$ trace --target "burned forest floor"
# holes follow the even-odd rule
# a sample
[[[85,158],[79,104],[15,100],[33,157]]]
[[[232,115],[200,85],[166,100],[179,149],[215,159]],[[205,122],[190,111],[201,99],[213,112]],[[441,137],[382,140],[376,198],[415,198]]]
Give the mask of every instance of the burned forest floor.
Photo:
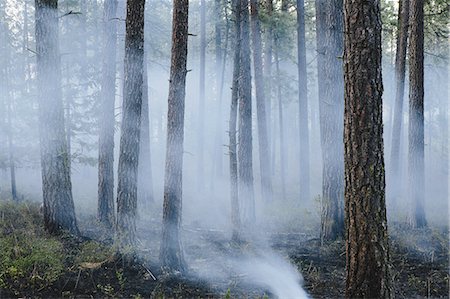
[[[313,298],[340,298],[344,296],[345,278],[345,245],[343,241],[321,245],[317,236],[292,231],[283,233],[265,232],[264,237],[251,242],[238,244],[230,243],[228,232],[185,225],[182,230],[185,257],[189,266],[189,275],[163,276],[158,263],[160,232],[159,218],[138,222],[138,257],[132,264],[124,262],[114,254],[113,240],[106,229],[102,229],[97,225],[93,216],[80,216],[79,223],[83,237],[75,237],[68,235],[50,236],[45,233],[42,226],[43,220],[37,203],[15,204],[0,200],[0,298],[32,297],[37,298],[63,297],[74,298],[108,297],[139,298],[254,298],[289,297],[288,293],[278,293],[279,289],[290,288],[285,283],[300,280],[289,267],[297,269],[303,277],[302,288]],[[400,224],[390,224],[392,273],[396,298],[448,298],[449,292],[449,242],[448,235],[442,229],[432,228],[414,230]]]

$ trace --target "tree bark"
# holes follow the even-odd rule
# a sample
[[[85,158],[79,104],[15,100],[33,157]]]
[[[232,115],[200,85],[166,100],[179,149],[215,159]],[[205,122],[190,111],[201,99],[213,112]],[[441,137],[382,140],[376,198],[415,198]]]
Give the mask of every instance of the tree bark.
[[[61,68],[59,44],[57,0],[35,0],[35,25],[36,35],[37,69],[40,136],[42,183],[44,207],[44,225],[46,230],[51,233],[58,233],[63,229],[75,234],[79,233],[76,220],[74,204],[72,196],[72,190],[67,140],[64,128],[64,113],[61,86]]]
[[[120,149],[118,169],[117,206],[117,215],[116,240],[118,252],[126,256],[133,256],[133,249],[136,243],[137,187],[138,179],[137,181],[139,159],[140,143],[141,113],[142,105],[144,49],[144,16],[145,0],[127,0],[127,6],[126,25],[125,48],[124,71],[124,79]]]
[[[160,260],[164,271],[169,272],[184,272],[186,269],[179,232],[181,223],[182,209],[182,176],[183,154],[184,126],[185,93],[187,52],[188,38],[188,20],[189,0],[173,0],[173,7],[172,41],[170,77],[168,103],[167,132],[166,162],[165,167],[164,198],[162,239],[160,253]]]
[[[259,0],[250,0],[251,10],[252,41],[253,51],[253,57],[255,81],[256,103],[257,113],[259,150],[260,170],[262,194],[262,198],[267,202],[272,200],[272,187],[270,165],[270,158],[268,138],[267,128],[266,105],[263,70],[261,32],[261,28],[259,18]]]
[[[395,66],[396,90],[394,112],[393,120],[392,137],[390,163],[391,168],[390,172],[392,185],[392,198],[395,202],[400,195],[401,188],[400,155],[400,146],[403,117],[403,103],[405,84],[405,77],[406,59],[409,19],[409,0],[400,0],[399,3],[398,30],[396,55]]]
[[[306,53],[305,19],[305,15],[304,0],[297,0],[297,46],[298,68],[298,79],[299,81],[298,86],[299,116],[299,141],[300,143],[299,150],[300,190],[300,200],[303,202],[310,199],[310,174],[309,147],[308,104],[307,76]]]
[[[424,172],[425,172],[424,165],[424,13],[423,8],[424,4],[423,0],[410,0],[410,34],[409,38],[410,42],[409,59],[409,137],[408,163],[409,183],[409,196],[411,199],[411,226],[419,228],[427,225],[424,208],[425,185]]]
[[[342,139],[343,133],[343,112],[344,102],[342,64],[343,40],[343,0],[334,0],[329,4],[324,0],[316,0],[316,15],[318,66],[319,110],[322,153],[322,219],[321,238],[322,242],[334,240],[343,236],[344,231],[343,208],[344,182],[344,170],[343,151],[344,147]]]
[[[101,90],[101,107],[100,122],[98,170],[98,202],[97,215],[98,221],[108,227],[114,227],[115,220],[114,205],[114,143],[115,121],[115,103],[116,81],[116,57],[117,35],[117,21],[115,20],[117,13],[117,0],[105,0],[104,5],[103,28],[105,36],[105,44],[103,58]]]
[[[231,213],[232,235],[232,241],[239,241],[240,237],[240,215],[239,206],[238,183],[238,171],[237,150],[236,135],[237,117],[239,93],[240,60],[241,44],[240,30],[241,24],[241,0],[233,0],[233,5],[235,20],[235,34],[234,53],[233,72],[232,91],[229,126],[229,150],[230,182]]]
[[[246,227],[250,227],[255,221],[255,212],[254,191],[253,180],[252,127],[252,100],[251,81],[250,42],[249,9],[249,0],[241,0],[241,7],[240,11],[241,15],[241,46],[240,65],[239,98],[239,123],[238,146],[238,162],[239,184],[240,211],[242,216],[242,222]]]
[[[344,139],[345,147],[345,183],[346,235],[346,298],[391,298],[391,278],[389,270],[389,258],[385,196],[385,181],[383,143],[382,98],[383,88],[382,84],[381,55],[381,17],[379,1],[352,0],[345,0],[345,34],[344,69],[345,91]]]

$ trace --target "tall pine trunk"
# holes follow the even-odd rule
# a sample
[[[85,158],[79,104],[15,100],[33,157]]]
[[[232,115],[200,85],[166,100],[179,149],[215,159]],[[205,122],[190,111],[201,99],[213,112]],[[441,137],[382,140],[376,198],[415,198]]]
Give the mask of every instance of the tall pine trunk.
[[[307,71],[306,60],[306,47],[305,24],[305,15],[304,0],[297,0],[297,46],[298,68],[298,89],[299,112],[299,140],[300,144],[299,149],[300,191],[300,200],[303,202],[310,199],[310,177],[309,144],[308,109]]]
[[[39,121],[42,177],[42,184],[44,207],[44,228],[51,233],[55,233],[65,230],[78,235],[78,230],[72,193],[68,148],[64,125],[64,112],[61,85],[61,67],[59,45],[59,37],[57,0],[35,0],[35,19],[37,63],[36,67],[38,84]]]
[[[401,191],[401,183],[400,146],[403,117],[403,103],[405,84],[405,78],[406,58],[409,22],[409,0],[400,0],[399,7],[397,44],[395,66],[396,91],[393,121],[392,136],[391,151],[390,162],[391,166],[390,173],[392,188],[392,200],[397,201]]]
[[[164,271],[169,272],[177,271],[182,272],[186,269],[180,237],[179,235],[180,231],[182,211],[182,177],[183,155],[184,127],[185,96],[187,51],[188,39],[188,20],[189,0],[173,0],[173,7],[172,38],[171,62],[168,103],[167,132],[166,160],[165,169],[164,196],[163,219],[162,239],[160,251],[160,261]]]
[[[240,27],[241,41],[240,70],[239,93],[239,123],[238,146],[238,163],[239,185],[240,210],[243,224],[248,227],[253,225],[256,216],[255,211],[253,176],[252,132],[252,99],[251,82],[250,39],[249,8],[249,0],[241,0],[241,29]]]
[[[423,8],[424,4],[423,0],[410,0],[410,34],[409,38],[410,42],[409,60],[409,141],[408,162],[409,184],[409,196],[411,199],[411,225],[414,227],[423,227],[427,225],[424,208],[425,192],[425,187],[424,148],[424,12]]]
[[[117,206],[117,214],[116,241],[119,252],[126,255],[133,254],[133,248],[136,243],[137,188],[138,182],[138,171],[140,144],[140,137],[143,82],[144,46],[144,20],[145,0],[127,0],[127,6],[126,25],[125,48],[124,71],[124,79],[120,151],[118,169]]]
[[[232,236],[232,240],[237,241],[240,239],[240,216],[238,190],[238,172],[237,149],[236,135],[237,117],[239,93],[240,60],[241,44],[240,30],[241,24],[241,16],[240,12],[241,8],[241,0],[233,0],[233,7],[235,19],[235,35],[234,50],[233,73],[232,90],[229,125],[229,155],[230,177],[230,187],[231,209]]]
[[[342,65],[343,39],[343,0],[334,0],[329,4],[324,0],[316,0],[316,20],[317,36],[318,68],[319,108],[322,154],[323,165],[322,170],[322,220],[321,237],[322,241],[334,240],[343,236],[344,229],[343,212],[344,178],[343,145],[342,139],[343,133],[343,115],[344,99]]]
[[[115,222],[114,203],[114,143],[115,121],[115,103],[116,81],[116,56],[117,34],[117,21],[115,20],[117,13],[117,0],[106,0],[104,3],[103,28],[105,36],[105,44],[103,58],[101,89],[101,105],[99,142],[98,175],[98,202],[97,215],[99,222],[105,225],[105,227],[113,227]]]
[[[381,62],[381,24],[380,1],[350,0],[345,0],[345,41],[344,64],[345,96],[345,127],[344,132],[345,154],[345,168],[346,250],[346,298],[391,298],[391,277],[389,271],[389,260],[386,211],[385,200],[385,182],[383,140],[382,105],[382,96],[383,92]]]
[[[262,197],[266,202],[272,200],[272,187],[270,165],[269,161],[270,157],[269,148],[267,128],[266,105],[263,70],[262,53],[261,30],[259,18],[259,0],[250,0],[251,10],[251,20],[252,36],[253,56],[255,83],[257,117],[259,149],[260,171],[261,179]]]

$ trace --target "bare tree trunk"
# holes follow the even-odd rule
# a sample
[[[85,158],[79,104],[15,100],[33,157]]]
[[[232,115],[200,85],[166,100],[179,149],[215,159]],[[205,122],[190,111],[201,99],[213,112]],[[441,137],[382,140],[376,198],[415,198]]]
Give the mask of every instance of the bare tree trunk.
[[[268,27],[265,32],[264,65],[264,74],[266,85],[267,96],[266,99],[266,113],[268,130],[268,143],[272,150],[270,152],[270,166],[271,174],[274,174],[275,166],[275,137],[273,133],[275,132],[274,126],[272,120],[272,59],[273,51],[272,47],[273,43],[273,29],[272,22],[269,22]],[[273,0],[265,0],[266,9],[266,13],[269,18],[272,18],[273,12]]]
[[[126,25],[125,48],[124,71],[124,80],[120,148],[118,171],[117,204],[117,216],[116,239],[118,251],[128,257],[133,258],[134,254],[133,249],[136,243],[137,188],[138,182],[138,173],[140,142],[141,114],[142,105],[144,50],[144,20],[145,0],[127,0],[127,6]]]
[[[204,138],[205,116],[205,82],[206,78],[205,76],[206,42],[206,4],[205,0],[200,0],[200,61],[199,84],[199,102],[198,131],[198,142],[197,181],[197,187],[200,192],[204,190],[204,169],[205,165],[204,160]]]
[[[100,122],[98,170],[98,204],[97,215],[99,222],[105,225],[105,227],[114,227],[115,219],[114,214],[114,157],[115,105],[116,79],[116,57],[117,35],[117,20],[115,19],[117,14],[117,0],[106,0],[104,4],[103,29],[106,39],[103,57],[101,92],[101,107]]]
[[[323,169],[322,174],[322,217],[321,240],[325,241],[334,240],[344,235],[343,205],[344,185],[344,170],[343,153],[344,147],[342,139],[343,133],[343,114],[344,102],[342,64],[343,38],[343,0],[334,0],[329,4],[324,0],[316,0],[316,16],[317,38],[318,66],[319,108]]]
[[[261,29],[259,18],[259,0],[250,0],[251,10],[252,41],[253,51],[253,57],[255,81],[258,130],[259,152],[261,179],[262,197],[266,202],[272,200],[272,187],[270,165],[269,161],[270,157],[269,148],[267,128],[266,109],[266,103],[264,85],[262,54]]]
[[[7,132],[8,138],[9,160],[10,175],[11,189],[11,193],[12,199],[13,201],[17,201],[19,200],[17,194],[16,183],[15,166],[14,147],[13,140],[12,117],[12,107],[13,97],[12,95],[9,91],[7,94],[8,98],[7,109]]]
[[[154,202],[153,193],[153,185],[152,168],[151,157],[150,134],[149,104],[148,83],[147,54],[144,50],[143,81],[143,92],[141,120],[141,143],[139,156],[138,177],[138,204],[141,204],[142,209],[141,213],[144,214],[148,212],[151,203]]]
[[[298,85],[299,91],[298,90],[299,109],[299,140],[300,144],[299,151],[300,189],[300,200],[303,202],[310,199],[310,172],[309,149],[308,102],[307,77],[306,54],[305,18],[304,0],[297,0],[297,45],[298,67],[298,78],[299,82]]]
[[[36,36],[37,68],[38,87],[40,136],[42,179],[42,183],[44,206],[44,221],[45,229],[51,233],[55,233],[65,230],[78,235],[78,229],[75,214],[74,201],[73,203],[68,149],[66,136],[64,128],[64,113],[61,88],[61,69],[59,45],[57,0],[35,0],[35,14],[36,20],[35,24]]]
[[[410,0],[410,34],[409,38],[410,42],[409,59],[409,153],[408,157],[409,189],[409,195],[412,201],[411,204],[412,209],[411,214],[411,226],[420,228],[427,225],[424,208],[425,187],[424,168],[424,21],[423,0]]]
[[[391,278],[389,270],[389,258],[385,196],[385,182],[383,140],[382,105],[382,96],[383,92],[381,62],[381,17],[379,1],[352,0],[344,0],[345,5],[345,40],[344,63],[345,97],[345,128],[344,132],[345,154],[345,200],[347,233],[346,238],[346,298],[391,298]]]
[[[392,200],[397,201],[400,195],[402,178],[401,180],[400,145],[403,117],[403,103],[405,84],[405,75],[406,59],[409,19],[409,0],[400,0],[399,3],[398,30],[396,56],[395,67],[396,89],[392,134],[391,153],[390,161],[391,167],[390,171],[392,188]]]
[[[241,38],[240,73],[239,92],[239,119],[238,152],[238,162],[239,184],[240,211],[242,216],[242,221],[246,227],[250,227],[255,221],[255,212],[254,191],[253,180],[252,127],[252,101],[251,82],[250,39],[249,8],[249,0],[241,0],[241,31]]]
[[[182,212],[182,177],[183,155],[184,127],[185,93],[187,52],[188,38],[188,20],[189,0],[174,0],[172,30],[172,49],[168,104],[167,133],[166,161],[165,170],[164,197],[163,220],[162,239],[160,251],[160,259],[162,267],[165,272],[182,272],[186,270],[180,237],[179,236]]]
[[[240,30],[241,24],[241,0],[233,0],[233,5],[235,20],[235,36],[234,51],[233,74],[232,91],[229,126],[229,154],[230,158],[229,162],[230,170],[230,186],[231,208],[232,238],[233,241],[239,241],[240,237],[240,216],[238,190],[238,168],[237,153],[236,134],[237,116],[239,93],[240,60],[241,44]]]

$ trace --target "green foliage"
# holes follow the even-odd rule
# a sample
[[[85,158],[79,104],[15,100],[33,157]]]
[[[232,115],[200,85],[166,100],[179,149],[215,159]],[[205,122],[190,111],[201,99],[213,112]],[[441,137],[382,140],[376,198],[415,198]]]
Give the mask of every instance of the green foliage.
[[[41,223],[42,219],[39,216],[37,205],[30,204],[26,204],[15,205],[11,203],[0,203],[0,228],[1,232],[0,241],[0,287],[7,289],[17,294],[27,288],[32,288],[38,290],[43,288],[49,285],[58,279],[62,274],[64,270],[64,256],[62,243],[57,239],[46,235],[42,236],[40,233],[42,229],[37,223]]]
[[[85,263],[99,263],[104,261],[108,259],[113,253],[111,248],[94,241],[88,241],[82,245],[80,251],[75,258],[75,264],[80,265],[78,264]]]

